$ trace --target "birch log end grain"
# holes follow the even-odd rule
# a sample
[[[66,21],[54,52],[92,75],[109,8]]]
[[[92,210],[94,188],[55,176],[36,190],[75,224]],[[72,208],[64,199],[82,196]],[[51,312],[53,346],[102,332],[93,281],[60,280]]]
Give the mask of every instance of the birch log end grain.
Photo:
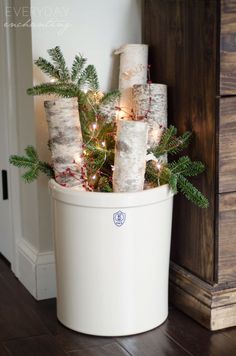
[[[114,192],[129,192],[142,191],[144,186],[144,179],[146,164],[147,138],[148,127],[147,123],[139,121],[128,121],[119,119],[117,123],[117,136],[115,152],[115,157],[113,177],[113,188]]]
[[[137,119],[141,119],[147,122],[149,127],[148,136],[148,147],[150,148],[154,147],[158,145],[163,131],[167,126],[167,86],[163,84],[146,84],[144,85],[134,85],[132,90],[133,92],[133,101],[134,113]]]
[[[132,86],[135,84],[145,84],[147,81],[148,50],[148,46],[144,44],[125,44],[117,50],[116,49],[115,54],[120,54],[120,61],[119,84],[119,89],[121,93],[120,106],[124,111],[119,114],[122,116],[127,116],[126,112],[130,113],[133,107],[132,100]]]
[[[54,100],[46,101],[44,103],[48,126],[50,145],[55,176],[58,183],[64,186],[74,188],[74,189],[85,190],[83,186],[84,182],[81,176],[83,163],[82,159],[83,149],[83,142],[80,123],[77,98],[62,98]]]

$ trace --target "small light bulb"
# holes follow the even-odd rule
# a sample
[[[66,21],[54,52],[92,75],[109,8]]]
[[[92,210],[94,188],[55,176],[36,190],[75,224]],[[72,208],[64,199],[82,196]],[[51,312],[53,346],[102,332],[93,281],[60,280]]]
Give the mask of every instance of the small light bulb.
[[[79,153],[77,153],[74,155],[74,159],[75,163],[80,163],[81,162],[81,158]]]
[[[86,155],[87,151],[86,153],[86,150],[83,150],[83,154]]]
[[[92,178],[94,181],[96,179],[96,175],[95,174]]]
[[[97,126],[96,122],[95,124],[94,122],[92,125],[93,130],[96,130]]]
[[[156,166],[159,171],[161,168],[161,164],[159,163],[157,163]]]
[[[104,147],[106,146],[106,145],[105,141],[104,141],[100,144]]]
[[[52,83],[56,82],[56,80],[57,79],[53,78],[49,81]]]

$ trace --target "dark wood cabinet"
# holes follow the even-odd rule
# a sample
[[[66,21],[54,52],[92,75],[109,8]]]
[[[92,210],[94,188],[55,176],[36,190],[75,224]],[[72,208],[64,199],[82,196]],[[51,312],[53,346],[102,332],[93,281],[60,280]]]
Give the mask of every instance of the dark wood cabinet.
[[[150,58],[152,81],[168,84],[168,116],[169,124],[173,124],[182,132],[188,130],[193,132],[192,143],[188,152],[192,158],[202,160],[207,166],[206,172],[197,178],[194,182],[210,201],[210,207],[206,209],[199,209],[179,195],[175,198],[173,223],[170,280],[171,284],[171,300],[180,308],[210,329],[216,329],[236,325],[236,0],[144,0],[143,15],[143,42],[150,45]]]

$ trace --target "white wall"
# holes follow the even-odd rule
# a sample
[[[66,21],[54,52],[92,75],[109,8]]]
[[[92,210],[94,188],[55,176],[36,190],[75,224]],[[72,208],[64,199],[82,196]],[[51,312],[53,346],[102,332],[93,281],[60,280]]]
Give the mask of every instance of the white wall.
[[[140,43],[141,39],[141,0],[35,0],[31,0],[32,34],[32,44],[33,58],[36,59],[40,56],[47,57],[47,49],[60,45],[68,63],[71,64],[75,54],[81,53],[88,58],[88,63],[95,64],[99,77],[100,85],[102,90],[108,90],[117,88],[118,84],[118,69],[119,59],[113,55],[114,49],[118,48],[125,43]],[[47,178],[41,178],[38,182],[39,237],[39,242],[38,244],[40,251],[46,251],[52,249],[52,245],[50,223],[50,213],[47,183]],[[35,108],[37,139],[37,145],[42,159],[49,160],[49,153],[47,149],[47,142],[48,138],[46,121],[43,109],[43,98],[35,98]],[[34,84],[47,79],[34,67]]]
[[[17,125],[16,129],[18,138],[18,153],[23,153],[26,145],[36,145],[36,136],[34,111],[33,100],[26,93],[27,88],[32,84],[32,72],[30,69],[32,65],[31,31],[29,27],[20,27],[12,28],[14,35],[14,57],[11,62],[14,63],[13,73],[14,71],[15,81],[14,85],[15,93],[16,119]],[[21,237],[30,243],[36,248],[39,249],[39,228],[38,205],[38,200],[37,183],[26,184],[20,179],[21,232],[17,232]],[[8,13],[13,17],[9,21],[17,25],[26,22],[29,18],[29,16],[24,16],[24,13],[20,10],[23,8],[29,8],[30,0],[14,0],[8,2]],[[19,174],[19,170],[15,169],[15,174]]]
[[[87,58],[89,62],[95,65],[99,74],[101,89],[105,90],[116,87],[118,82],[117,70],[118,58],[112,55],[113,50],[117,48],[124,43],[139,43],[141,39],[141,0],[49,0],[31,0],[32,31],[33,57],[45,56],[47,49],[58,45],[62,48],[68,62],[70,65],[75,54],[80,52]]]
[[[38,97],[34,99],[26,95],[26,89],[32,85],[45,80],[45,76],[32,65],[32,61],[40,56],[47,57],[47,49],[60,45],[68,63],[71,64],[75,54],[81,53],[88,58],[88,62],[96,66],[98,73],[102,90],[106,90],[116,88],[118,84],[118,67],[119,59],[112,56],[113,50],[125,43],[139,43],[141,39],[141,0],[31,0],[32,29],[29,22],[30,8],[30,0],[6,0],[5,4],[9,11],[10,15],[9,21],[16,25],[12,30],[8,45],[12,47],[11,54],[12,69],[8,81],[12,80],[11,91],[11,111],[12,119],[9,125],[10,154],[18,153],[22,154],[26,146],[30,144],[36,145],[42,159],[49,160],[50,155],[47,149],[48,133],[43,107],[43,98]],[[38,300],[55,296],[55,273],[52,240],[49,197],[46,177],[42,177],[35,183],[28,185],[19,180],[20,171],[13,167],[11,171],[11,192],[15,199],[12,203],[14,234],[16,242],[16,264],[14,270],[18,278]]]

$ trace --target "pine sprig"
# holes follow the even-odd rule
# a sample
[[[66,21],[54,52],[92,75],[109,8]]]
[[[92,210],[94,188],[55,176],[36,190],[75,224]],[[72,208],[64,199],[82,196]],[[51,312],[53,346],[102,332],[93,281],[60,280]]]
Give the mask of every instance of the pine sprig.
[[[173,155],[178,153],[184,149],[188,146],[190,140],[191,134],[190,132],[186,132],[181,136],[176,136],[177,134],[177,130],[174,126],[170,126],[170,127],[166,129],[164,133],[162,135],[159,145],[153,148],[148,150],[148,153],[153,153],[156,158],[158,158],[163,155],[167,153]]]
[[[119,99],[121,94],[119,90],[115,90],[111,91],[105,94],[102,98],[100,104],[106,104],[111,102],[115,102],[118,98]]]
[[[178,178],[178,187],[180,191],[184,194],[186,198],[201,208],[207,208],[209,205],[209,203],[206,197],[195,187],[182,175],[180,174]]]
[[[112,192],[112,188],[109,182],[109,179],[106,177],[100,177],[99,181],[98,182],[97,190],[101,192]]]
[[[82,72],[79,79],[77,83],[79,88],[83,88],[84,86],[88,86],[88,88],[95,91],[99,89],[99,83],[97,73],[95,68],[94,65],[88,65]]]
[[[99,88],[98,76],[95,68],[92,64],[84,68],[87,59],[80,55],[76,55],[72,65],[71,72],[66,65],[65,59],[59,46],[55,46],[57,47],[47,50],[52,60],[52,63],[41,57],[34,63],[45,73],[56,80],[56,82],[49,82],[40,84],[28,89],[27,92],[30,95],[36,95],[54,94],[63,97],[78,97],[78,101],[80,105],[85,105],[88,97],[92,91],[96,94]],[[105,99],[109,100],[109,94],[113,99],[116,93],[112,91],[111,96],[109,92],[107,97],[105,94]],[[88,94],[82,93],[85,88]]]
[[[71,74],[71,79],[73,82],[77,80],[80,74],[80,73],[84,66],[87,60],[86,58],[85,58],[81,55],[76,55],[72,65]]]
[[[60,74],[58,69],[56,69],[54,65],[49,62],[45,59],[41,57],[38,58],[38,59],[34,61],[35,65],[37,65],[42,71],[43,72],[48,75],[52,78],[60,79]]]
[[[39,158],[37,152],[33,146],[27,146],[25,150],[26,156],[14,155],[10,156],[9,161],[11,164],[19,168],[23,168],[28,169],[22,176],[25,182],[29,183],[37,179],[40,173],[41,172],[48,176],[50,178],[54,178],[54,173],[52,167],[49,163],[39,160]]]
[[[37,85],[32,88],[27,89],[27,94],[35,96],[40,95],[49,95],[53,94],[57,95],[61,97],[67,98],[79,96],[78,88],[74,85],[72,83],[68,84],[64,83],[42,83],[44,84]]]
[[[58,70],[59,74],[59,79],[62,81],[67,81],[70,79],[70,75],[68,67],[66,65],[65,59],[61,50],[59,46],[55,46],[57,47],[48,50],[48,54],[49,54],[53,62],[56,69]]]
[[[174,161],[168,164],[168,166],[172,173],[176,173],[184,175],[186,177],[191,177],[196,176],[200,174],[205,170],[205,166],[199,161],[191,161],[191,159],[187,156],[181,156],[178,161]]]
[[[162,165],[161,168],[157,168],[155,161],[150,161],[147,163],[146,170],[145,178],[147,182],[154,184],[155,186],[159,186],[164,184],[168,184],[173,192],[176,193],[179,191],[184,194],[186,198],[201,208],[205,208],[209,206],[209,203],[206,197],[195,187],[190,183],[186,177],[190,177],[195,176],[203,172],[205,168],[201,162],[197,161],[191,161],[189,157],[183,156],[177,161],[168,164],[168,163]]]
[[[175,194],[178,192],[178,187],[177,189],[178,183],[178,177],[177,175],[172,173],[173,172],[170,172],[168,182],[171,189]]]

